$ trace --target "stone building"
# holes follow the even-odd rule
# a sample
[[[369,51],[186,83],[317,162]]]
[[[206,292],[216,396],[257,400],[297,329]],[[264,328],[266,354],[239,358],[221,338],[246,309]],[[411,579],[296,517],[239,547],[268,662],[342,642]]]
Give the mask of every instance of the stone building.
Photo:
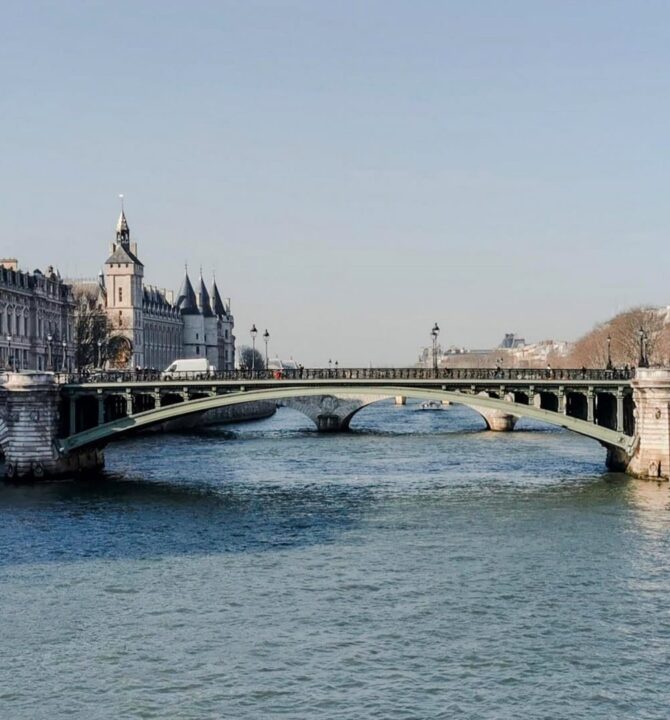
[[[219,370],[233,370],[235,351],[234,322],[229,303],[224,303],[215,280],[208,291],[201,273],[197,296],[187,272],[175,302],[171,292],[144,284],[144,264],[139,260],[137,245],[131,241],[128,222],[122,209],[116,228],[116,237],[99,280],[99,305],[106,310],[116,348],[112,363],[118,367],[165,369],[174,359],[204,357]],[[125,347],[119,347],[119,341],[125,342]]]
[[[53,370],[71,369],[73,356],[74,300],[70,288],[50,266],[44,273],[37,269],[31,273],[19,270],[17,259],[0,259],[0,367],[7,369],[28,370]]]

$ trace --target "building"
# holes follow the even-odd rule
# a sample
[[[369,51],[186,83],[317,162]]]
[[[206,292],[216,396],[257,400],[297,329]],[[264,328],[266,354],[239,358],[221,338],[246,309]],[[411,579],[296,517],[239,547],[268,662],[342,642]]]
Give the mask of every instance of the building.
[[[171,292],[144,284],[144,266],[138,256],[137,243],[131,242],[130,231],[125,214],[122,209],[116,228],[116,237],[99,279],[99,307],[105,310],[111,326],[113,352],[108,352],[109,364],[118,367],[163,369],[177,358],[206,357],[211,365],[220,370],[234,370],[235,349],[234,322],[229,302],[225,303],[214,279],[208,291],[201,271],[197,295],[186,270],[181,288],[175,301]]]
[[[526,345],[525,339],[519,337],[514,333],[505,333],[503,339],[498,347],[502,349],[515,349]]]
[[[570,343],[563,341],[546,340],[530,344],[514,333],[505,333],[502,342],[495,348],[474,349],[452,346],[444,350],[438,344],[436,355],[438,368],[492,368],[498,366],[512,368],[544,367],[548,364],[559,364],[566,358],[570,350]],[[426,347],[420,350],[418,366],[428,368],[433,366],[432,348]]]
[[[71,289],[51,266],[44,272],[35,269],[32,273],[19,270],[17,259],[2,259],[0,263],[0,366],[5,369],[26,370],[53,370],[72,369],[74,314],[75,305]]]

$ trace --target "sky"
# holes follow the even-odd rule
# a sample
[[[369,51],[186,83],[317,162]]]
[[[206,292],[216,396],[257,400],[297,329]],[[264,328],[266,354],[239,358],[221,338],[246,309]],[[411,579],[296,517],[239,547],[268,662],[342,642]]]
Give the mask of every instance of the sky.
[[[109,252],[123,192],[128,221],[149,283],[177,290],[187,262],[193,278],[215,274],[223,295],[231,297],[239,345],[248,343],[251,324],[270,333],[270,354],[312,365],[412,364],[437,321],[442,346],[492,347],[509,331],[529,339],[573,339],[621,309],[640,304],[668,304],[670,45],[670,5],[664,0],[442,0],[304,0],[49,2],[3,0],[0,30],[0,255],[18,257],[24,270],[55,264],[66,277],[95,277]]]

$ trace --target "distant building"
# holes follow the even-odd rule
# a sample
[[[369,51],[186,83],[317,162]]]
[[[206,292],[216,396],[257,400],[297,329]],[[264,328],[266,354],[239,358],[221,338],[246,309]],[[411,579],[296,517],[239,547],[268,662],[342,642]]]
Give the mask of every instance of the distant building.
[[[469,349],[462,347],[452,346],[444,350],[438,346],[437,351],[437,363],[439,368],[492,368],[497,366],[514,368],[543,367],[552,362],[559,362],[568,355],[570,348],[570,343],[563,341],[546,340],[531,344],[526,344],[525,339],[520,337],[513,333],[506,333],[498,347],[479,349]],[[421,349],[419,356],[418,366],[428,368],[433,366],[432,347],[426,347]]]
[[[502,349],[513,349],[524,346],[526,344],[524,338],[517,337],[514,333],[506,333],[503,339],[498,347]]]
[[[74,300],[70,288],[51,266],[44,272],[35,269],[32,273],[19,270],[17,259],[0,259],[0,366],[6,369],[26,370],[71,369],[73,354]]]
[[[507,353],[508,362],[510,367],[528,368],[531,367],[543,367],[552,363],[556,366],[567,356],[572,345],[566,341],[543,340],[539,342],[518,347],[512,350]]]
[[[234,322],[229,303],[224,303],[215,280],[208,291],[201,273],[196,294],[187,271],[175,302],[171,292],[144,284],[144,264],[139,260],[137,245],[131,241],[127,220],[122,210],[117,224],[115,240],[98,281],[98,305],[105,310],[111,324],[115,349],[109,363],[115,367],[166,368],[174,359],[204,357],[219,370],[234,370],[235,352]]]

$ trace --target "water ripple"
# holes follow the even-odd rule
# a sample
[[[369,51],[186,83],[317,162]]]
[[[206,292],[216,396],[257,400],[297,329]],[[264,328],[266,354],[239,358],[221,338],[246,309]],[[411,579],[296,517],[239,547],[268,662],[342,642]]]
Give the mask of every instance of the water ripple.
[[[108,474],[100,483],[70,482],[0,489],[0,625],[4,662],[0,667],[0,717],[14,720],[72,718],[348,718],[396,720],[436,718],[665,718],[670,701],[666,680],[670,639],[670,506],[667,487],[603,472],[604,452],[596,442],[527,422],[511,435],[481,432],[481,420],[468,409],[454,407],[433,414],[381,404],[359,413],[350,436],[329,438],[314,433],[302,417],[287,410],[261,423],[181,436],[139,438],[107,449]]]

